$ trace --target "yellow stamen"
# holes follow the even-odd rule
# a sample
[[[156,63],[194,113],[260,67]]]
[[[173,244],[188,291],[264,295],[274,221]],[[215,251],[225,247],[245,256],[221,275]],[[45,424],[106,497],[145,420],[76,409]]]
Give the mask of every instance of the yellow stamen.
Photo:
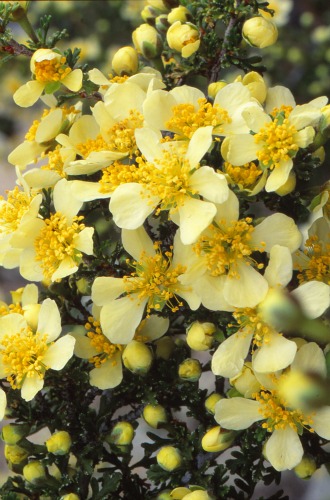
[[[125,346],[117,344],[112,344],[103,334],[100,326],[100,322],[94,319],[93,317],[89,317],[88,320],[89,321],[85,326],[86,330],[88,330],[87,335],[89,339],[90,337],[92,347],[99,353],[88,360],[97,368],[101,368],[102,364],[114,357],[117,352],[122,352]],[[117,361],[112,360],[113,365],[115,365]]]
[[[299,268],[300,274],[298,274],[298,279],[300,284],[314,280],[323,282],[330,285],[330,244],[320,243],[317,235],[311,235],[306,241],[304,253],[309,257],[308,267],[304,269]]]
[[[35,241],[36,259],[40,264],[45,278],[50,279],[63,260],[70,257],[77,265],[82,255],[75,247],[75,237],[86,227],[79,222],[83,220],[83,216],[77,216],[73,218],[72,225],[68,225],[66,217],[59,212],[57,212],[43,222],[46,224]]]
[[[66,64],[66,57],[62,57],[59,59],[55,58],[50,60],[45,59],[45,60],[35,63],[35,68],[34,72],[35,74],[36,80],[42,83],[58,82],[62,80],[72,71],[70,67]]]
[[[19,227],[22,217],[29,211],[31,202],[34,196],[29,195],[25,192],[19,190],[18,185],[12,190],[7,192],[7,201],[0,205],[0,234],[8,234],[12,233]],[[4,199],[1,195],[0,197],[0,201]]]
[[[252,188],[257,182],[262,174],[262,170],[253,162],[247,163],[241,166],[234,166],[226,161],[224,164],[224,171],[229,175],[231,183],[242,186],[243,188],[248,189]]]
[[[8,381],[13,389],[20,389],[26,377],[38,376],[39,379],[43,379],[45,371],[49,368],[44,364],[43,360],[48,349],[52,343],[47,344],[47,335],[39,335],[34,333],[29,327],[20,332],[13,334],[7,334],[3,336],[0,344],[1,348],[2,361]]]
[[[140,179],[139,170],[137,166],[133,164],[124,164],[118,161],[115,161],[108,167],[102,170],[102,177],[99,182],[100,186],[100,193],[111,193],[120,185],[125,183],[134,182],[139,182]]]
[[[53,171],[57,173],[62,177],[66,177],[66,174],[64,170],[64,164],[60,151],[61,151],[61,147],[59,144],[53,151],[49,151],[46,155],[43,155],[43,157],[48,157],[48,164],[41,166],[41,169]]]

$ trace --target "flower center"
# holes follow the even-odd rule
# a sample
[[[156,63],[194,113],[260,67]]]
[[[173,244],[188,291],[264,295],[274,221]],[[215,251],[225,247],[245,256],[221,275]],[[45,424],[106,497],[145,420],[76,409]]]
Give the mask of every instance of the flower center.
[[[143,127],[144,118],[142,114],[136,110],[130,110],[129,117],[120,121],[115,124],[108,130],[107,134],[109,138],[108,149],[112,151],[116,151],[125,153],[128,152],[131,156],[137,153],[137,149],[135,137],[135,129]]]
[[[31,126],[25,136],[25,139],[29,141],[34,141],[39,124],[40,126],[40,121],[38,120],[34,120]],[[47,116],[50,112],[52,110],[48,109],[44,109],[42,114],[41,119],[42,119]]]
[[[43,222],[46,224],[35,241],[36,261],[39,261],[45,278],[50,279],[59,266],[62,261],[68,257],[72,258],[76,262],[78,263],[82,255],[75,247],[75,237],[86,227],[80,223],[84,216],[74,216],[72,225],[68,225],[66,217],[59,212],[57,212]]]
[[[330,244],[320,243],[317,235],[313,235],[306,240],[306,248],[303,252],[310,258],[306,269],[299,269],[298,279],[300,284],[313,280],[320,281],[330,285]]]
[[[2,361],[8,381],[13,389],[18,389],[22,387],[25,377],[31,377],[37,375],[41,380],[44,376],[44,372],[49,368],[42,362],[50,344],[47,344],[47,335],[40,336],[27,327],[20,332],[13,334],[5,334],[1,341],[1,348]]]
[[[222,129],[221,126],[231,122],[228,112],[216,104],[213,107],[212,104],[207,102],[206,98],[200,98],[198,101],[198,107],[197,111],[193,104],[189,103],[178,104],[172,107],[172,116],[165,124],[166,128],[175,132],[176,134],[175,139],[180,138],[188,138],[190,139],[196,130],[201,127],[210,126],[217,127],[217,133],[221,133]]]
[[[37,81],[44,83],[55,82],[63,80],[72,70],[66,63],[66,59],[63,55],[60,59],[56,58],[49,60],[46,59],[42,61],[35,63],[35,68],[34,72]]]
[[[44,157],[48,157],[48,163],[45,165],[41,166],[42,171],[43,170],[48,170],[53,171],[57,173],[62,177],[66,177],[66,174],[64,170],[64,164],[60,151],[62,146],[58,145],[53,151],[49,151]]]
[[[224,164],[224,170],[229,176],[232,183],[236,185],[239,185],[246,189],[252,188],[256,183],[262,174],[262,170],[253,162],[247,163],[241,166],[234,166],[226,161]]]
[[[88,317],[89,322],[85,324],[86,331],[88,329],[87,335],[91,342],[92,347],[99,353],[88,360],[97,368],[100,368],[106,361],[114,357],[117,352],[121,352],[125,347],[122,345],[112,344],[103,334],[100,326],[100,322],[96,320],[92,317]],[[115,359],[111,363],[116,364]]]
[[[257,158],[264,166],[272,169],[279,166],[281,162],[284,162],[295,156],[297,150],[299,149],[297,144],[295,143],[294,136],[297,132],[295,126],[290,124],[289,119],[291,108],[289,107],[285,107],[279,111],[276,107],[272,112],[273,121],[265,125],[258,133],[254,135],[254,140],[256,144],[260,144],[261,148],[257,153]]]
[[[247,328],[247,334],[253,334],[253,343],[256,348],[269,343],[271,338],[271,334],[273,330],[262,318],[258,312],[256,308],[244,308],[238,309],[234,312],[233,311],[233,316],[236,320],[240,328]]]
[[[156,211],[157,216],[160,211],[174,209],[184,204],[186,196],[195,196],[198,192],[190,187],[190,176],[193,172],[190,166],[189,161],[171,149],[170,151],[163,151],[163,156],[154,162],[161,167],[159,168],[149,163],[145,162],[140,158],[136,158],[139,165],[141,179],[141,183],[145,186],[147,193],[143,196],[154,196],[160,198],[159,207]]]
[[[232,278],[239,278],[236,268],[237,262],[243,259],[250,263],[254,261],[249,256],[254,250],[264,251],[262,242],[259,248],[252,247],[250,243],[251,238],[254,228],[252,225],[252,218],[248,217],[244,219],[232,222],[228,224],[222,220],[219,225],[210,225],[206,234],[200,236],[198,242],[192,247],[196,254],[205,257],[206,264],[207,268],[212,276],[219,276],[225,274]],[[258,268],[262,268],[262,265],[257,265]]]
[[[8,305],[4,303],[1,302],[0,305],[0,317],[3,316],[14,313],[23,314],[24,312],[20,303],[13,303]]]
[[[179,300],[176,295],[182,287],[177,278],[186,271],[186,267],[179,264],[175,267],[171,267],[172,257],[172,252],[168,251],[163,255],[159,248],[159,244],[155,242],[156,256],[149,256],[142,252],[141,260],[132,262],[132,265],[135,270],[130,276],[124,276],[125,291],[128,295],[137,294],[139,300],[143,300],[147,299],[147,313],[149,314],[152,310],[161,311],[166,304],[175,313],[183,303]]]
[[[313,422],[311,416],[304,415],[301,410],[296,409],[292,410],[286,407],[286,403],[278,397],[276,390],[269,391],[263,390],[258,393],[253,394],[253,398],[257,400],[261,405],[259,411],[267,421],[262,424],[262,428],[266,428],[269,432],[280,429],[284,429],[288,426],[300,434],[306,426],[311,426]],[[311,427],[308,431],[314,432]]]
[[[125,183],[134,182],[139,182],[140,177],[138,167],[134,164],[124,164],[118,161],[114,161],[110,166],[102,170],[102,177],[99,182],[100,186],[100,193],[111,193],[120,185]]]
[[[9,234],[15,231],[19,226],[22,218],[29,209],[33,196],[19,190],[18,185],[12,190],[7,192],[7,201],[2,203],[1,203],[4,198],[0,196],[0,234]]]

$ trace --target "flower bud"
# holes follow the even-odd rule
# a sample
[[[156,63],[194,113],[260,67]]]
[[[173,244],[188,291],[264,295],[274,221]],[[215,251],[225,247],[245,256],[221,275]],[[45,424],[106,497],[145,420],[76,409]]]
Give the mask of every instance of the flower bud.
[[[170,25],[167,19],[167,14],[160,14],[155,20],[155,26],[158,32],[164,35],[165,35]]]
[[[46,471],[44,466],[38,461],[32,461],[23,467],[23,475],[26,481],[30,482],[32,484],[36,485],[42,483],[43,483],[46,478]]]
[[[165,470],[170,472],[180,467],[182,460],[180,452],[177,448],[170,446],[164,446],[158,451],[156,458],[158,465]]]
[[[201,365],[199,361],[196,359],[188,358],[182,362],[179,366],[179,368],[178,373],[180,378],[186,381],[192,382],[196,382],[200,378],[202,371]]]
[[[167,32],[166,36],[169,47],[174,50],[181,53],[182,57],[186,58],[190,56],[197,51],[200,45],[200,37],[199,32],[196,26],[190,23],[185,23],[183,24],[179,21],[177,21],[171,25]]]
[[[126,75],[130,76],[136,73],[138,69],[138,56],[137,52],[134,48],[129,46],[126,46],[119,49],[114,55],[112,62],[112,67],[114,71],[117,75],[122,76]]]
[[[174,343],[172,338],[168,337],[163,337],[161,338],[155,342],[156,348],[156,357],[161,359],[168,360],[170,357],[173,351],[174,347]]]
[[[147,3],[154,8],[157,9],[162,12],[167,12],[169,8],[165,3],[164,0],[147,0]]]
[[[10,464],[17,465],[23,463],[27,459],[29,455],[28,451],[21,447],[17,445],[7,445],[6,443],[4,450],[4,454],[6,459]]]
[[[3,427],[1,437],[4,442],[9,445],[14,445],[20,441],[23,438],[27,436],[30,430],[30,426],[26,424],[8,424]]]
[[[13,9],[9,17],[11,21],[18,22],[22,20],[22,19],[26,18],[26,13],[28,6],[29,1],[23,1],[17,0],[15,1],[8,1],[5,3],[13,4]]]
[[[148,59],[153,59],[160,55],[163,47],[162,41],[160,36],[155,28],[146,23],[140,25],[132,34],[133,43],[137,52],[141,54]]]
[[[285,196],[290,193],[295,189],[296,185],[296,174],[292,171],[291,171],[286,182],[275,191],[279,196]]]
[[[203,351],[208,350],[212,346],[213,340],[213,333],[216,331],[215,324],[207,322],[203,323],[196,321],[190,325],[187,331],[187,343],[191,349],[198,351]]]
[[[140,14],[144,22],[149,24],[153,26],[155,24],[155,20],[156,18],[162,11],[149,5],[145,5],[143,9]]]
[[[68,493],[70,494],[67,494],[61,497],[60,500],[80,500],[80,498],[77,494],[73,493]]]
[[[248,88],[252,97],[258,100],[261,104],[265,101],[267,94],[267,87],[263,78],[260,74],[254,71],[252,71],[243,76],[238,77],[234,80],[240,82]]]
[[[153,359],[152,352],[148,346],[142,342],[132,340],[126,347],[123,352],[122,357],[123,363],[125,367],[134,373],[141,374],[147,373],[150,368]]]
[[[67,431],[58,431],[51,436],[48,440],[46,440],[45,444],[49,453],[53,453],[55,455],[64,455],[69,453],[72,443],[70,435]]]
[[[206,409],[209,413],[214,415],[215,413],[215,406],[217,402],[224,397],[217,393],[211,393],[206,399],[204,404]]]
[[[158,428],[160,424],[165,423],[168,421],[166,411],[164,407],[160,405],[153,405],[149,404],[144,407],[143,412],[143,417],[144,419],[148,424],[149,425],[154,428]]]
[[[170,489],[162,492],[157,495],[156,500],[173,500]]]
[[[304,455],[300,463],[296,466],[293,469],[296,475],[301,479],[309,479],[317,469],[316,463],[313,457],[309,455]]]
[[[189,493],[183,497],[183,500],[211,500],[211,498],[205,490],[196,490]]]
[[[311,156],[314,158],[317,158],[320,162],[320,164],[323,164],[325,159],[325,150],[323,146],[320,146],[319,148],[312,152]]]
[[[264,48],[273,44],[277,41],[278,33],[277,27],[273,22],[266,19],[262,17],[253,17],[244,22],[242,30],[243,39],[252,46],[259,48]]]
[[[219,82],[214,82],[208,85],[208,89],[207,92],[209,96],[213,99],[214,99],[219,90],[220,90],[227,85],[227,82],[223,81],[217,81]]]
[[[185,6],[181,5],[173,9],[172,8],[167,17],[170,24],[173,24],[178,21],[182,23],[184,23],[192,20],[192,16],[190,12]]]
[[[252,365],[250,362],[246,362],[242,369],[240,373],[231,379],[230,380],[230,384],[242,395],[246,398],[251,398],[253,393],[259,392],[260,388],[260,384],[254,374],[252,369]]]
[[[106,440],[110,443],[112,443],[119,447],[125,447],[131,444],[134,437],[134,429],[132,425],[128,422],[123,421],[117,423],[112,429],[110,434]]]
[[[81,278],[75,282],[78,290],[81,295],[91,295],[91,283],[85,278]]]
[[[30,304],[23,307],[24,312],[23,315],[31,329],[35,331],[37,330],[39,315],[41,304]]]
[[[221,426],[216,426],[207,431],[206,434],[203,436],[201,444],[204,451],[211,452],[219,452],[224,450],[231,446],[235,438],[236,433],[232,431],[222,431]]]
[[[12,301],[15,305],[15,303],[19,303],[21,302],[24,290],[24,287],[21,287],[15,290],[10,292],[12,299]]]

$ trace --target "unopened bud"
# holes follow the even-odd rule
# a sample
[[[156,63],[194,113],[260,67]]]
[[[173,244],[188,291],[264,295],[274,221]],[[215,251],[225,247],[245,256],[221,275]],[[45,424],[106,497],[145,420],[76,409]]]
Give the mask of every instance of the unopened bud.
[[[179,368],[178,373],[180,378],[186,381],[192,382],[196,382],[200,377],[202,373],[202,370],[200,362],[196,359],[188,358],[182,362],[179,366]]]
[[[32,484],[36,485],[42,483],[43,483],[46,478],[46,471],[44,466],[38,461],[33,461],[25,465],[23,469],[23,475],[26,480]]]
[[[213,340],[213,333],[217,330],[214,324],[209,322],[201,323],[197,321],[190,325],[187,331],[187,343],[191,349],[198,351],[202,351],[207,350],[212,346]]]
[[[210,97],[214,99],[217,93],[228,84],[224,81],[217,81],[219,82],[214,82],[208,85],[208,89],[207,92]]]
[[[204,450],[208,452],[219,452],[224,450],[231,446],[235,438],[236,433],[232,431],[223,431],[220,426],[216,426],[207,431],[203,437],[201,443]]]
[[[122,76],[126,75],[130,76],[136,73],[138,69],[138,64],[139,64],[137,51],[132,47],[126,46],[119,49],[115,54],[112,60],[112,67],[114,71],[117,75]]]
[[[241,76],[236,78],[235,81],[241,81],[249,90],[252,97],[258,100],[261,104],[265,101],[267,94],[267,87],[263,78],[260,74],[254,71],[252,71],[241,77]]]
[[[69,453],[72,443],[70,435],[67,431],[59,431],[55,433],[45,442],[48,452],[52,453],[55,455],[64,455]]]
[[[155,26],[158,32],[164,35],[165,35],[170,25],[167,19],[167,14],[160,14],[155,20]]]
[[[217,402],[224,397],[217,393],[211,393],[206,399],[204,404],[206,409],[210,414],[214,415],[215,413],[215,406]]]
[[[68,493],[70,494],[67,494],[61,497],[60,500],[80,500],[80,498],[77,494],[73,493]]]
[[[167,17],[170,24],[174,24],[176,21],[180,21],[181,23],[185,23],[192,20],[192,16],[190,12],[185,6],[181,5],[177,7],[172,9],[169,13]]]
[[[266,19],[262,17],[253,17],[244,22],[242,30],[243,39],[252,46],[259,48],[264,48],[268,46],[273,45],[277,40],[278,35],[278,31],[276,26],[273,22]]]
[[[155,28],[146,23],[140,25],[132,34],[133,43],[137,52],[141,54],[148,59],[152,59],[158,57],[161,53],[163,46],[161,38],[159,34]]]
[[[148,346],[142,342],[132,340],[126,347],[123,352],[122,357],[123,363],[125,367],[134,373],[140,374],[142,375],[148,372],[151,366],[153,358],[152,352]]]
[[[152,427],[154,428],[158,428],[162,423],[166,423],[168,419],[167,416],[166,411],[164,407],[160,405],[153,405],[149,404],[144,407],[143,412],[143,417],[146,422]]]
[[[5,425],[2,429],[2,433],[1,437],[4,442],[9,445],[14,445],[18,443],[21,439],[27,436],[30,430],[30,426],[26,424],[7,424],[9,425]]]
[[[6,443],[4,450],[4,454],[6,459],[10,464],[17,465],[23,463],[28,458],[29,454],[27,450],[17,445],[7,445]]]
[[[301,479],[309,479],[317,469],[316,463],[313,457],[309,455],[305,455],[297,466],[294,467],[294,471],[297,476]]]
[[[246,398],[251,398],[253,393],[259,392],[260,388],[260,384],[255,376],[253,371],[251,362],[246,362],[243,367],[240,373],[231,379],[230,380],[230,384],[242,395]]]
[[[197,51],[200,45],[200,37],[198,29],[196,26],[190,23],[185,23],[183,24],[179,21],[177,21],[171,25],[167,32],[166,36],[169,47],[174,50],[181,53],[182,57],[186,58],[190,56]]]
[[[122,421],[124,422],[118,422],[112,429],[110,434],[106,440],[110,443],[112,443],[119,447],[126,447],[131,444],[134,436],[134,429],[132,425],[128,422]]]
[[[180,451],[176,448],[171,446],[163,446],[157,454],[156,458],[158,465],[162,468],[167,471],[172,471],[180,467],[181,463],[182,463],[182,459]]]

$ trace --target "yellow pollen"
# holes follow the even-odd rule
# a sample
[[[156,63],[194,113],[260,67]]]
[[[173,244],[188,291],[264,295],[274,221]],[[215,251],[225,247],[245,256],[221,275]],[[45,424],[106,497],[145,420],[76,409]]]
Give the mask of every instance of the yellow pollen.
[[[247,264],[255,263],[249,256],[252,252],[257,250],[261,252],[265,250],[261,242],[259,246],[252,246],[250,242],[254,229],[251,218],[247,218],[229,223],[223,221],[217,226],[213,225],[209,227],[206,233],[201,236],[193,248],[196,254],[205,257],[207,268],[212,276],[219,276],[225,274],[232,278],[239,278],[236,268],[237,263],[244,259]]]
[[[155,160],[155,164],[161,168],[156,168],[156,166],[144,161],[140,158],[136,159],[139,166],[139,170],[141,178],[140,183],[144,185],[146,189],[142,196],[149,197],[155,197],[159,198],[159,207],[156,211],[156,215],[165,210],[176,209],[184,204],[185,198],[188,196],[194,197],[198,192],[189,186],[191,174],[200,166],[195,167],[195,170],[191,170],[189,161],[175,151],[171,150],[169,151],[164,151],[161,158]]]
[[[229,175],[231,183],[241,186],[246,189],[252,188],[257,182],[262,174],[262,170],[253,162],[247,163],[241,166],[234,166],[226,161],[224,164],[224,171]]]
[[[13,334],[7,334],[3,336],[0,343],[2,360],[7,379],[13,389],[20,389],[26,377],[36,376],[43,380],[45,371],[49,368],[44,364],[43,360],[48,349],[52,343],[47,344],[47,334],[42,336],[34,333],[29,327],[20,332]]]
[[[31,202],[34,196],[32,196],[24,192],[19,190],[18,185],[12,190],[7,192],[7,201],[2,203],[3,198],[4,197],[0,196],[0,234],[9,234],[15,231],[19,226],[22,218],[29,210]]]
[[[0,306],[0,316],[4,316],[9,314],[16,313],[23,314],[24,311],[23,310],[21,304],[17,303],[13,304],[9,304],[9,305],[1,303]]]
[[[34,72],[35,74],[36,80],[42,83],[58,82],[62,80],[72,71],[70,67],[66,64],[66,59],[63,55],[60,59],[56,58],[49,60],[45,60],[35,63],[35,68]]]
[[[259,411],[267,421],[262,424],[262,427],[266,428],[269,432],[273,432],[275,430],[284,429],[289,426],[295,431],[301,434],[302,430],[308,426],[310,432],[315,432],[311,427],[313,421],[311,415],[304,415],[301,410],[287,408],[285,401],[281,400],[277,394],[276,390],[269,391],[263,390],[258,393],[253,394],[252,397],[261,404]]]
[[[244,328],[247,334],[253,334],[253,346],[257,348],[265,344],[269,344],[271,339],[271,334],[273,330],[268,324],[264,322],[260,315],[258,313],[257,308],[242,308],[234,311],[233,316],[236,320],[238,324],[240,329]]]
[[[308,267],[304,269],[299,268],[300,273],[297,276],[300,284],[314,280],[323,282],[330,285],[330,244],[319,242],[319,239],[317,235],[313,235],[307,239],[305,244],[306,248],[304,251],[305,255],[309,257]]]
[[[75,237],[86,227],[79,222],[83,220],[83,216],[76,216],[73,218],[72,225],[68,225],[66,217],[59,212],[57,212],[43,222],[46,224],[35,241],[36,259],[40,264],[45,278],[50,279],[59,266],[62,261],[68,257],[78,264],[82,255],[75,247]]]
[[[100,322],[96,320],[92,317],[88,317],[88,322],[85,326],[86,330],[88,330],[87,335],[91,342],[92,347],[96,350],[98,354],[89,359],[89,362],[93,364],[96,368],[100,368],[106,361],[114,357],[117,352],[121,352],[125,346],[117,344],[112,344],[103,334],[100,326]],[[114,359],[112,363],[117,363]]]
[[[125,164],[118,161],[114,161],[110,166],[102,170],[102,177],[99,182],[100,186],[100,193],[111,193],[120,185],[125,183],[134,182],[139,182],[140,177],[139,174],[139,170],[137,166],[133,164]]]
[[[26,140],[30,141],[34,141],[35,139],[36,134],[38,126],[39,126],[40,122],[39,120],[34,120],[30,128],[26,134],[25,137]],[[50,112],[52,110],[48,109],[44,109],[41,118],[42,119],[47,116]]]
[[[111,74],[109,74],[110,83],[116,83],[121,84],[125,82],[129,77],[128,75],[120,76],[114,76]]]
[[[44,170],[48,170],[53,171],[60,175],[62,177],[66,177],[66,174],[64,170],[64,163],[62,159],[61,152],[60,154],[61,147],[59,144],[54,150],[47,153],[44,157],[48,157],[48,164],[42,166],[41,169]]]
[[[213,107],[212,104],[207,102],[206,98],[200,98],[198,101],[198,109],[191,103],[174,105],[172,109],[172,116],[165,124],[166,128],[175,132],[177,137],[175,138],[188,138],[190,139],[196,130],[201,127],[210,126],[217,127],[217,133],[220,133],[224,130],[220,127],[231,122],[228,112],[216,104]]]
[[[78,150],[80,155],[84,158],[86,158],[91,152],[96,151],[103,151],[108,149],[108,147],[107,143],[104,139],[100,133],[95,139],[89,139],[87,140],[83,143],[79,143],[76,147]]]
[[[108,147],[109,150],[114,151],[126,153],[126,152],[130,154],[130,156],[137,153],[137,148],[135,138],[135,129],[143,127],[144,118],[142,114],[136,110],[130,110],[129,117],[118,122],[111,127],[107,132],[107,137],[109,138]]]
[[[137,294],[139,301],[147,300],[147,310],[148,316],[152,309],[160,312],[166,304],[172,312],[176,312],[183,303],[177,298],[176,294],[180,292],[182,286],[177,278],[186,271],[186,267],[179,264],[175,267],[171,267],[172,257],[172,252],[168,251],[163,255],[159,248],[159,244],[155,244],[156,256],[149,256],[142,252],[140,261],[131,263],[135,270],[131,275],[125,276],[124,281],[125,291],[127,295]]]
[[[288,108],[277,113],[277,109],[273,110],[274,118],[271,122],[266,124],[258,133],[254,135],[254,140],[256,144],[260,144],[261,148],[257,153],[257,158],[264,166],[272,169],[278,167],[282,161],[284,162],[295,156],[296,153],[299,148],[297,144],[294,141],[294,136],[297,132],[295,126],[290,124],[289,117],[290,112]]]

